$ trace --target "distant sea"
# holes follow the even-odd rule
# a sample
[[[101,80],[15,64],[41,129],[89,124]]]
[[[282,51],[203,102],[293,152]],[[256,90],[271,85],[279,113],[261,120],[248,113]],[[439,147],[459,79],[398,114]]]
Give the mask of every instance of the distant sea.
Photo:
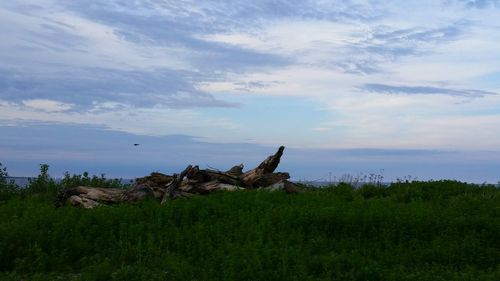
[[[8,177],[6,178],[8,182],[12,181],[19,186],[23,187],[27,185],[29,182],[30,177]]]

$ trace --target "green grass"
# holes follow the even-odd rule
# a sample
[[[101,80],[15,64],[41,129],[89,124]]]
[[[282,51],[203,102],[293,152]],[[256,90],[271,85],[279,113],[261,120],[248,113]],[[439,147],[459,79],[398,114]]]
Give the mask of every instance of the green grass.
[[[389,187],[369,185],[355,190],[346,184],[324,189],[311,189],[299,194],[288,195],[281,192],[252,191],[220,192],[210,195],[172,201],[165,205],[152,201],[134,205],[115,205],[88,210],[69,207],[55,208],[45,196],[15,195],[0,201],[0,280],[419,280],[500,280],[500,190],[491,186],[478,186],[452,181],[395,183]]]

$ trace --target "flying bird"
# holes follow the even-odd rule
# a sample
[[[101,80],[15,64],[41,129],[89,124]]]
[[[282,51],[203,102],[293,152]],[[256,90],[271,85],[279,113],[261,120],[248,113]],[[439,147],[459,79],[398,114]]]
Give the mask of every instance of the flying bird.
[[[139,144],[138,143],[134,143],[134,146],[139,146]]]

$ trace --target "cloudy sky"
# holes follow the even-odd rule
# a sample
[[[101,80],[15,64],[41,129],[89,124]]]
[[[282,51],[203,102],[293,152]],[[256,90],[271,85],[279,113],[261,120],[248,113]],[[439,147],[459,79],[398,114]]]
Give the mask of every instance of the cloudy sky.
[[[283,144],[288,147],[281,169],[289,171],[294,179],[327,179],[329,175],[382,173],[389,180],[410,175],[422,179],[450,178],[478,182],[498,182],[500,176],[500,0],[386,1],[259,0],[251,1],[90,0],[86,1],[52,0],[8,0],[0,2],[0,160],[13,175],[33,175],[39,163],[50,163],[53,174],[88,171],[123,177],[140,176],[153,170],[173,172],[190,163],[224,169],[240,162],[251,166]]]

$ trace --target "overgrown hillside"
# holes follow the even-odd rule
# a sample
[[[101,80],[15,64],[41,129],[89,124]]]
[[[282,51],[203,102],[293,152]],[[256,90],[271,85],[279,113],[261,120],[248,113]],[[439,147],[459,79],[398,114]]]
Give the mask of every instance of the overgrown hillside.
[[[356,189],[346,184],[322,189],[305,188],[305,192],[290,195],[280,192],[252,191],[218,192],[209,196],[175,200],[164,205],[152,200],[135,205],[114,205],[88,210],[70,207],[55,208],[51,201],[54,190],[82,183],[85,177],[69,176],[59,185],[42,176],[26,190],[20,191],[4,182],[0,183],[4,195],[0,202],[0,280],[419,280],[500,280],[500,190],[492,186],[479,186],[452,181],[416,182],[395,183],[388,187],[369,185]],[[95,178],[94,184],[113,185],[104,179]]]

